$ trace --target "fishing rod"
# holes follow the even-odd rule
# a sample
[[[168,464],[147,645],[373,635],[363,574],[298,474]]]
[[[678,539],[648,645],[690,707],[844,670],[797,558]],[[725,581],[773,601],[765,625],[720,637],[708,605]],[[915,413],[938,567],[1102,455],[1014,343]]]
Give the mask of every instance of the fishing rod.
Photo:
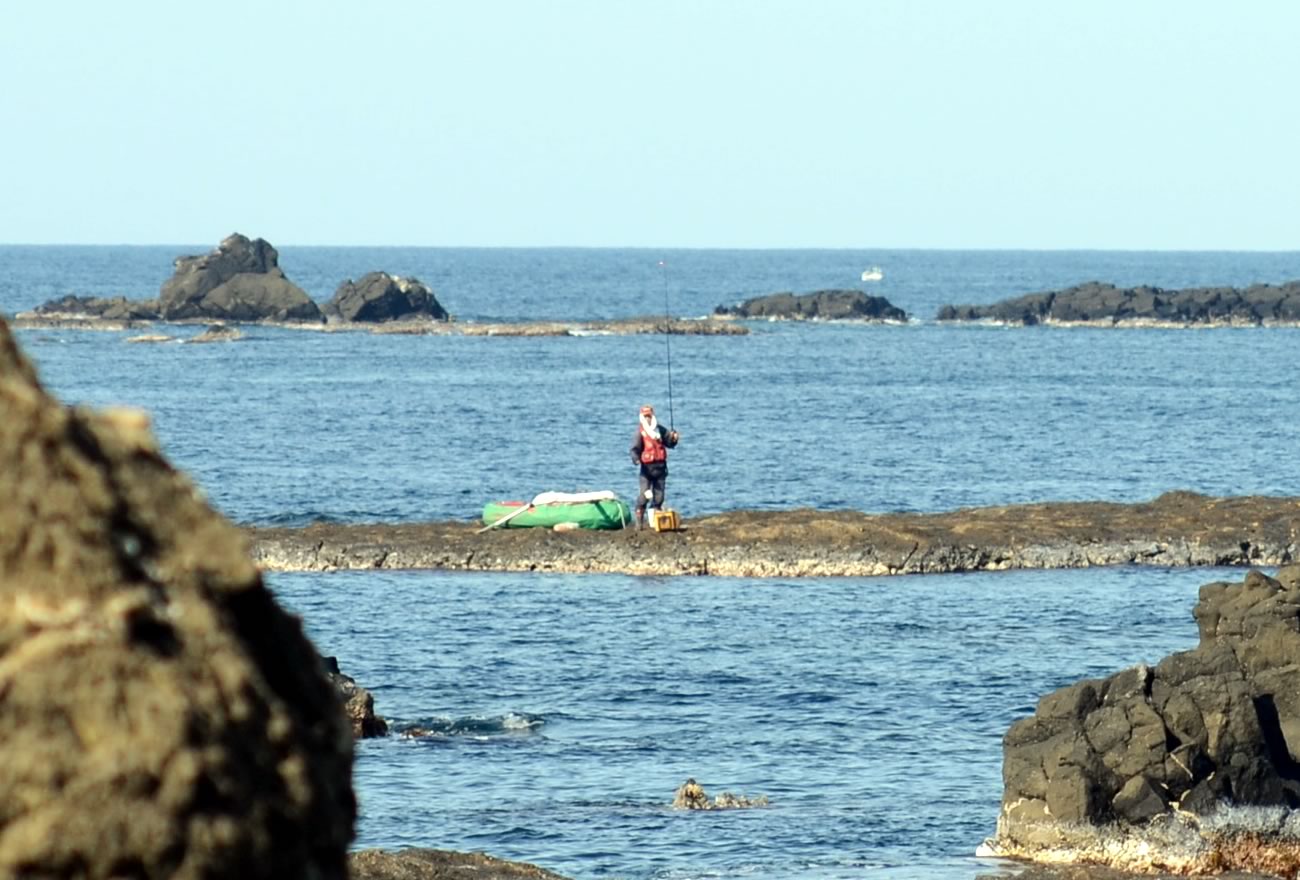
[[[660,260],[659,265],[663,282],[665,306],[665,321],[664,328],[666,355],[668,393],[670,424],[670,431],[674,426],[673,409],[672,376],[671,359],[671,343],[669,294],[667,276],[667,269],[665,261]]]

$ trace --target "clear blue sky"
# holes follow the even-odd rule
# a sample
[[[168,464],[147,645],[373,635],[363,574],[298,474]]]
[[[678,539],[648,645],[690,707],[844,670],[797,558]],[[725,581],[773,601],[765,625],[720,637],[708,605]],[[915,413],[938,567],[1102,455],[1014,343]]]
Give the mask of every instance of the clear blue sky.
[[[215,243],[234,230],[282,244],[716,247],[1300,249],[1300,3],[987,0],[523,0],[246,1],[42,0],[5,5],[0,32],[0,243]]]

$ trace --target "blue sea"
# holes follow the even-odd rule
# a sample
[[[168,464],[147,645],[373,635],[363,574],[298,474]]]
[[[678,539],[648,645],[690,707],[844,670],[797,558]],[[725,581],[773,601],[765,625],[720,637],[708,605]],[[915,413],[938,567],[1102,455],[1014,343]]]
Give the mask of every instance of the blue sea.
[[[1093,280],[1174,288],[1300,279],[1300,253],[343,248],[280,247],[284,273],[322,303],[342,281],[377,270],[421,278],[458,320],[476,322],[701,314],[763,293],[856,287],[887,298],[912,316],[905,325],[751,323],[746,337],[595,336],[547,338],[370,335],[246,327],[243,340],[215,345],[127,344],[139,331],[22,330],[17,336],[52,392],[69,403],[134,405],[151,411],[163,449],[231,520],[249,525],[477,519],[485,502],[555,491],[636,490],[629,454],[638,405],[650,402],[683,436],[670,461],[669,502],[687,518],[737,508],[846,508],[879,513],[1060,500],[1145,501],[1174,488],[1220,495],[1300,495],[1300,421],[1294,417],[1300,328],[1099,329],[936,324],[940,305],[984,302]],[[375,694],[377,710],[397,724],[432,728],[433,737],[368,740],[357,746],[358,847],[434,846],[527,860],[575,878],[964,878],[1003,874],[1014,866],[973,856],[998,816],[1002,733],[1046,691],[1195,645],[1191,608],[1199,585],[1243,571],[1116,568],[892,578],[785,580],[405,572],[268,575],[270,588],[303,622],[320,650]],[[0,310],[9,315],[65,294],[153,298],[178,257],[213,245],[141,247],[0,246]],[[766,809],[696,813],[669,810],[673,790],[690,775],[709,791],[768,796]],[[857,279],[869,264],[884,267],[884,280],[866,285]],[[201,326],[153,328],[183,338]]]

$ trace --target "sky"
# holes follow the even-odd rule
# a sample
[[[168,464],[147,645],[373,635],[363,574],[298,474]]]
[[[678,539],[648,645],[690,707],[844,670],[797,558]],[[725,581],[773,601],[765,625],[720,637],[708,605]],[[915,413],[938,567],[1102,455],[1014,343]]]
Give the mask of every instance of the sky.
[[[235,231],[283,245],[1300,250],[1300,4],[1281,0],[1054,0],[348,0],[226,0],[214,4],[179,0],[43,0],[7,5],[0,26],[0,243],[213,244]]]

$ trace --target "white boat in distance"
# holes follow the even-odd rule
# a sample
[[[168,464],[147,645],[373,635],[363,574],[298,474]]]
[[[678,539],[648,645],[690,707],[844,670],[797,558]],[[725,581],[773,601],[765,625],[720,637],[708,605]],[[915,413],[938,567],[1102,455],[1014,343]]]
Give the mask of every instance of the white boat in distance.
[[[865,282],[870,281],[879,281],[883,279],[883,270],[878,266],[871,266],[862,272],[861,276],[861,280]]]

